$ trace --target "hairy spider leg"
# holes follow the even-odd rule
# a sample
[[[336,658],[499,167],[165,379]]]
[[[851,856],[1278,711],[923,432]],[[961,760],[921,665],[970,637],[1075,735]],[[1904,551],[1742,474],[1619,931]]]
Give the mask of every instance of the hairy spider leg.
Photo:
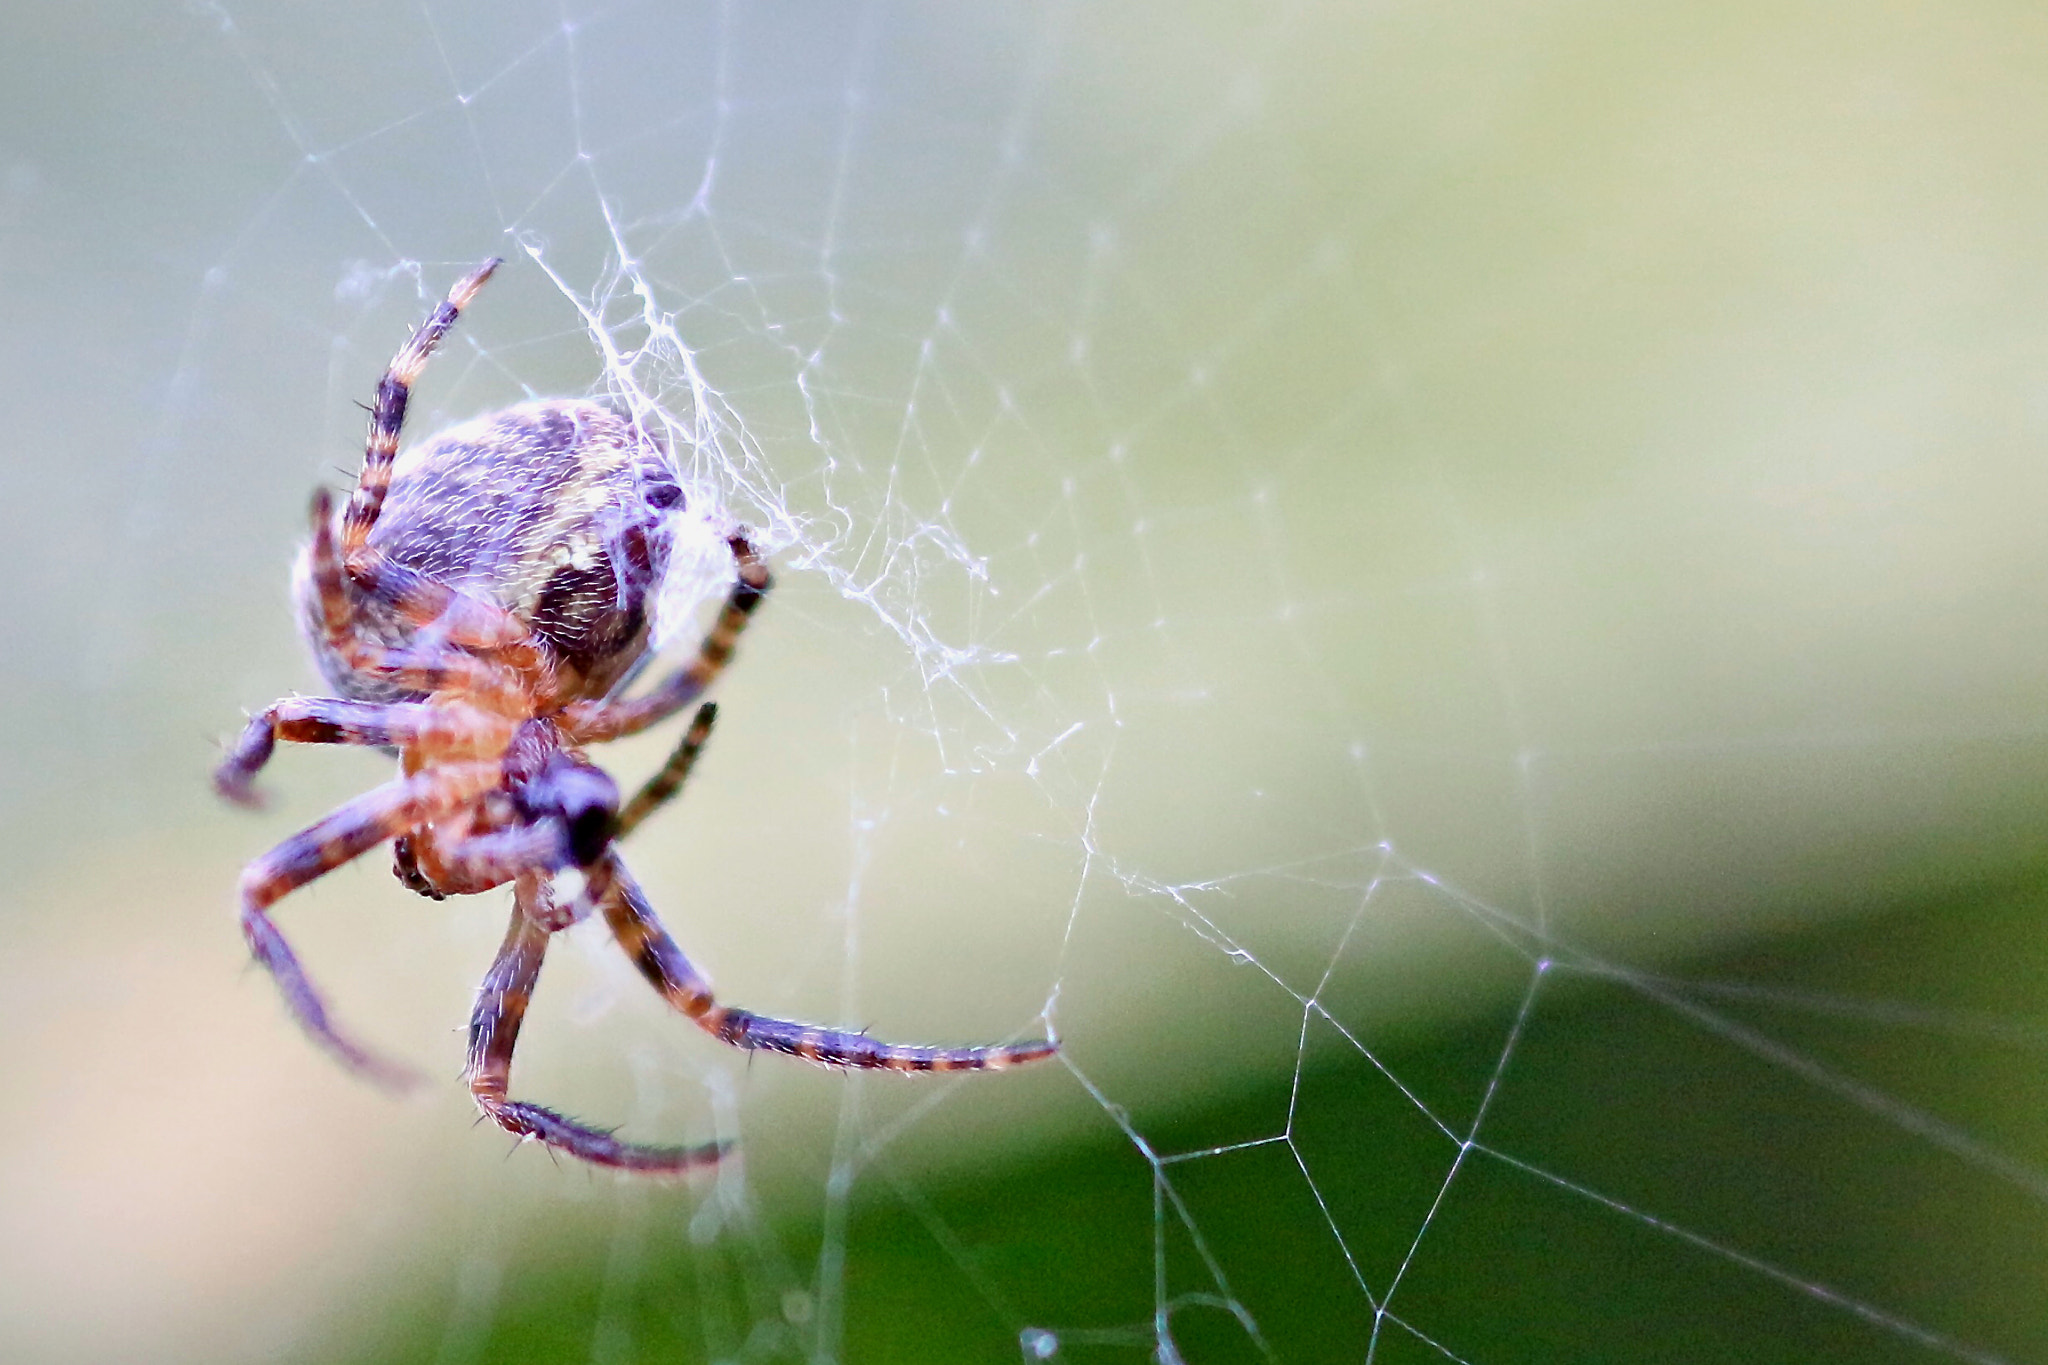
[[[418,652],[389,649],[370,641],[357,638],[346,641],[338,652],[352,671],[381,678],[409,691],[429,693],[455,693],[474,709],[502,717],[526,716],[532,713],[536,703],[524,677],[511,668],[451,648]]]
[[[486,659],[445,647],[418,654],[392,650],[360,636],[351,581],[335,541],[330,497],[324,489],[316,491],[312,506],[312,537],[307,559],[326,643],[354,669],[387,679],[404,688],[421,691],[461,690],[469,699],[503,714],[532,714],[538,694],[552,692],[554,669],[549,651],[506,611],[413,573],[408,580],[422,603],[429,584],[442,595],[434,601],[434,614],[414,624],[439,624],[452,643],[502,651],[504,659]],[[390,565],[379,557],[380,573]]]
[[[650,983],[675,1008],[709,1034],[736,1048],[784,1053],[826,1066],[911,1072],[1002,1069],[1049,1057],[1057,1051],[1057,1043],[1043,1040],[968,1048],[938,1048],[885,1043],[860,1034],[772,1018],[718,1005],[708,980],[691,964],[660,921],[615,852],[591,870],[593,886],[614,937]]]
[[[563,724],[570,737],[579,742],[602,742],[634,734],[673,715],[700,696],[727,666],[741,634],[773,584],[764,559],[744,534],[728,539],[737,565],[737,579],[719,615],[700,644],[696,659],[638,698],[578,702],[563,709]]]
[[[291,1011],[307,1032],[352,1068],[388,1086],[401,1087],[416,1079],[408,1068],[380,1059],[333,1026],[323,1000],[267,912],[279,899],[400,832],[454,811],[497,784],[500,767],[495,763],[450,764],[390,783],[352,801],[276,846],[245,869],[241,881],[241,926],[252,953],[276,979]]]
[[[509,610],[442,583],[431,576],[392,561],[379,550],[367,546],[345,559],[349,582],[363,594],[396,610],[416,627],[432,627],[446,640],[497,659],[534,679],[552,681],[556,669],[551,648]]]
[[[715,1165],[730,1147],[717,1142],[691,1147],[663,1147],[629,1143],[549,1109],[508,1098],[509,1071],[519,1032],[538,978],[548,943],[545,882],[529,873],[516,882],[514,907],[506,936],[480,988],[470,1020],[466,1079],[480,1110],[509,1133],[537,1141],[594,1165],[651,1173],[679,1173]]]
[[[674,797],[686,782],[711,732],[717,713],[716,703],[706,703],[700,707],[688,729],[661,769],[651,777],[621,810],[614,836],[615,840],[625,838],[648,817]]]
[[[376,403],[372,412],[363,465],[344,517],[343,545],[352,554],[363,546],[380,512],[391,478],[410,391],[431,354],[464,309],[502,261],[492,257],[456,284],[444,301],[393,358],[379,384]]]
[[[226,799],[245,806],[257,803],[252,781],[273,755],[276,742],[400,747],[421,744],[443,751],[460,746],[483,748],[495,737],[500,749],[511,729],[500,721],[465,708],[432,707],[418,703],[378,703],[336,698],[296,697],[279,700],[251,719],[213,777],[215,788]]]
[[[432,898],[486,892],[529,872],[551,872],[565,863],[568,836],[559,818],[485,833],[463,835],[443,844],[440,827],[428,832],[428,839],[409,838],[414,870],[431,889]]]

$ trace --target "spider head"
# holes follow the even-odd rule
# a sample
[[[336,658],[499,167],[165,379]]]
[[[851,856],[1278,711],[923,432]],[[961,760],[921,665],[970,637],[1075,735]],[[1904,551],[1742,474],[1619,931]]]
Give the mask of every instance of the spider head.
[[[535,822],[557,822],[564,832],[568,862],[578,867],[589,867],[601,859],[609,848],[618,824],[619,792],[611,777],[589,762],[558,751],[550,756],[542,769],[515,790],[515,800],[522,818]]]

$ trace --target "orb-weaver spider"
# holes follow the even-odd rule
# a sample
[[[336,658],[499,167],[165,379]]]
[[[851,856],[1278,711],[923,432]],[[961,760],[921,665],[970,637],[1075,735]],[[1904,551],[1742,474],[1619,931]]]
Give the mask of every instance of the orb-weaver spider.
[[[824,1065],[901,1071],[992,1070],[1052,1056],[1050,1040],[958,1049],[903,1046],[725,1007],[661,925],[615,845],[680,788],[710,732],[716,711],[704,704],[666,765],[622,808],[617,787],[582,747],[640,732],[694,703],[730,661],[736,640],[772,583],[765,561],[742,528],[728,533],[736,579],[693,661],[633,698],[621,693],[652,652],[652,623],[686,501],[670,451],[634,421],[597,402],[561,399],[523,403],[452,428],[401,455],[397,449],[410,389],[434,349],[498,264],[490,260],[463,279],[398,353],[380,384],[358,483],[338,513],[323,490],[313,501],[312,539],[297,561],[293,586],[304,632],[335,697],[282,699],[252,719],[214,776],[221,795],[246,805],[277,741],[375,746],[398,753],[400,775],[294,835],[248,866],[240,882],[244,936],[306,1030],[352,1069],[390,1084],[410,1077],[339,1029],[269,914],[281,897],[390,839],[400,880],[430,898],[514,886],[512,922],[472,1009],[466,1076],[478,1106],[502,1128],[595,1164],[660,1173],[714,1163],[724,1144],[666,1147],[633,1144],[507,1093],[513,1048],[552,933],[595,911],[658,993],[706,1032],[735,1047],[782,1052]],[[583,888],[558,904],[556,874],[580,870]]]

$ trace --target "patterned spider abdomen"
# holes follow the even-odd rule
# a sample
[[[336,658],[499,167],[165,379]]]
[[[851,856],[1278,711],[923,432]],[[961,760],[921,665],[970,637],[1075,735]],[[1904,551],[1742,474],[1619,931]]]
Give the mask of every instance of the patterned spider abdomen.
[[[398,455],[367,547],[391,563],[512,613],[551,646],[562,668],[558,694],[564,701],[605,696],[627,679],[649,653],[652,620],[684,499],[671,454],[658,440],[607,406],[582,399],[522,403],[457,425]],[[327,638],[308,554],[301,554],[293,581],[302,627],[323,674],[339,693],[364,701],[406,700],[420,696],[351,668]],[[431,627],[415,627],[392,605],[352,590],[359,633],[391,649],[410,650]]]

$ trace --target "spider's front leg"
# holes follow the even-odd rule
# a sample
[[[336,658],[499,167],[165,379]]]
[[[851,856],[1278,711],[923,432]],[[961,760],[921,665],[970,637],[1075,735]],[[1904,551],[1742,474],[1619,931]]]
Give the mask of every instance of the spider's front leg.
[[[480,989],[469,1026],[468,1082],[479,1108],[503,1129],[525,1139],[537,1140],[591,1164],[646,1173],[680,1173],[716,1164],[729,1145],[716,1142],[693,1147],[664,1147],[627,1143],[547,1108],[508,1098],[509,1069],[523,1019],[535,987],[548,943],[549,897],[543,877],[527,872],[515,883],[515,904],[506,937]]]
[[[277,981],[291,1011],[306,1031],[348,1066],[387,1086],[403,1086],[415,1079],[408,1069],[380,1058],[352,1040],[331,1022],[325,1003],[267,912],[282,897],[404,830],[448,815],[496,784],[500,767],[494,763],[462,763],[447,765],[387,784],[351,802],[280,844],[248,866],[241,879],[241,926],[251,951]]]
[[[614,852],[591,871],[592,886],[615,938],[654,988],[676,1009],[720,1041],[742,1049],[779,1052],[827,1066],[912,1072],[1004,1069],[1055,1055],[1058,1044],[1047,1040],[963,1048],[938,1048],[885,1043],[861,1034],[768,1017],[719,1005],[707,979],[693,966],[663,926],[621,860]]]

